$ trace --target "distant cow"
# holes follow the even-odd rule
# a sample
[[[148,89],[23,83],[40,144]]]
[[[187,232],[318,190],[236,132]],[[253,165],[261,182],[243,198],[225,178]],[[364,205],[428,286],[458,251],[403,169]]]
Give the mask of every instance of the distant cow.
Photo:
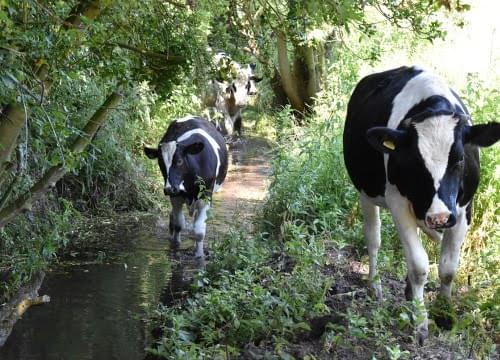
[[[172,244],[176,247],[180,245],[180,232],[185,226],[185,221],[182,209],[185,203],[189,206],[190,214],[194,214],[194,231],[196,238],[196,257],[204,257],[203,242],[205,236],[207,212],[210,206],[212,194],[217,191],[222,184],[226,176],[228,164],[228,155],[224,139],[211,123],[202,118],[189,116],[177,120],[171,123],[157,148],[144,147],[145,154],[151,159],[158,159],[158,163],[165,181],[164,190],[165,195],[169,196],[172,206],[169,228],[172,239]]]
[[[228,74],[224,76],[219,74],[216,79],[209,81],[204,98],[204,104],[206,107],[213,108],[222,115],[223,121],[218,125],[224,135],[232,135],[235,130],[241,137],[241,129],[242,125],[241,114],[242,109],[248,105],[248,97],[257,93],[256,83],[263,80],[255,75],[255,71],[256,65],[252,63],[243,66],[229,59],[226,54],[225,56],[220,55],[216,60],[223,64],[224,72]]]
[[[408,271],[407,275],[406,298],[423,301],[423,292],[429,268],[428,256],[418,237],[417,227],[435,239],[442,240],[439,270],[441,284],[440,293],[448,298],[451,296],[451,284],[458,266],[460,249],[471,220],[472,201],[479,182],[479,148],[492,145],[500,139],[500,123],[473,126],[466,108],[458,96],[436,76],[416,67],[403,67],[370,75],[362,79],[356,87],[349,102],[344,133],[344,160],[351,179],[360,193],[361,206],[364,217],[364,230],[369,256],[369,276],[377,296],[381,299],[382,289],[377,274],[377,254],[380,244],[380,230],[379,207],[388,208],[391,213],[404,249]],[[425,312],[423,322],[417,325],[417,336],[420,343],[428,336],[427,315]]]

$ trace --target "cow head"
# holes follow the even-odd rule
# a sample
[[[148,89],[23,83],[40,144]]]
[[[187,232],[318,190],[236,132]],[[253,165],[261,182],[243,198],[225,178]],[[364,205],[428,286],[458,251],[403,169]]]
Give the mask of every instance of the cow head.
[[[240,108],[248,106],[248,95],[256,95],[257,93],[256,83],[260,82],[263,79],[258,77],[255,74],[255,69],[256,65],[252,63],[242,67],[238,64],[236,67],[235,75],[232,80],[226,88],[226,93],[229,99],[234,101],[235,105]]]
[[[456,206],[463,191],[464,171],[473,159],[464,150],[464,146],[468,145],[484,147],[492,145],[500,139],[500,124],[496,123],[472,126],[468,115],[452,113],[431,113],[427,112],[414,116],[410,119],[404,120],[398,129],[390,129],[386,127],[375,127],[368,130],[367,135],[368,142],[377,150],[389,155],[387,170],[387,175],[390,182],[397,186],[399,191],[410,200],[415,214],[418,219],[425,221],[426,226],[433,229],[448,228],[455,225],[457,214]]]
[[[262,78],[256,76],[255,74],[256,64],[254,63],[249,63],[243,70],[248,80],[246,86],[248,95],[255,95],[257,94],[257,90],[256,83],[262,81]]]
[[[185,186],[185,181],[191,183],[195,180],[196,173],[192,156],[200,153],[204,148],[204,143],[190,139],[180,142],[172,141],[160,144],[158,148],[153,148],[144,146],[144,151],[147,157],[151,159],[158,159],[158,163],[165,181],[164,190],[165,195],[169,196],[180,194],[189,190]]]

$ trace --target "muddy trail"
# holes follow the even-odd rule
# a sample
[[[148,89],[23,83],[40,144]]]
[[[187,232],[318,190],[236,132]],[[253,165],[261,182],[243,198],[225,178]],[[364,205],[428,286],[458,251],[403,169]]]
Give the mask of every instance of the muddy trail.
[[[0,306],[0,313],[4,313],[0,329],[0,352],[0,360],[45,359],[129,359],[133,360],[145,358],[145,350],[152,342],[150,315],[160,301],[168,305],[183,296],[190,277],[199,265],[194,259],[192,251],[193,245],[188,228],[182,235],[182,244],[179,253],[174,256],[170,251],[168,239],[168,221],[166,217],[149,214],[134,214],[115,219],[102,220],[93,228],[94,244],[106,244],[105,251],[92,247],[75,251],[75,260],[63,262],[47,273],[42,283],[40,278],[21,292],[14,302]],[[230,165],[224,186],[214,197],[214,203],[207,224],[206,252],[210,254],[211,244],[235,227],[251,232],[253,227],[252,218],[265,197],[269,172],[270,145],[264,138],[248,137],[230,145]],[[40,295],[50,296],[50,302],[29,307],[39,299],[47,300]],[[90,257],[93,261],[81,261]]]

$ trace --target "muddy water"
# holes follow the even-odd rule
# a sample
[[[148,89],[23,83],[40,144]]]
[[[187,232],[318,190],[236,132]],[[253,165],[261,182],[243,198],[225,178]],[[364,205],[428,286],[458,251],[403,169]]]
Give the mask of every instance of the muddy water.
[[[48,273],[39,292],[51,296],[50,303],[31,307],[15,325],[11,334],[4,346],[0,350],[0,360],[42,359],[121,359],[142,359],[145,354],[144,350],[152,341],[148,314],[160,300],[168,305],[185,291],[186,279],[196,269],[196,264],[189,256],[173,259],[170,254],[166,235],[167,231],[165,219],[151,216],[127,224],[115,234],[116,241],[126,245],[122,254],[109,263],[67,266]],[[209,219],[207,234],[207,247],[235,224],[242,224],[246,229],[251,230],[251,219],[265,195],[268,172],[269,147],[263,139],[249,138],[231,145],[231,165],[224,187],[214,198],[214,210]],[[193,245],[185,233],[182,247],[186,254],[190,254],[189,247]]]

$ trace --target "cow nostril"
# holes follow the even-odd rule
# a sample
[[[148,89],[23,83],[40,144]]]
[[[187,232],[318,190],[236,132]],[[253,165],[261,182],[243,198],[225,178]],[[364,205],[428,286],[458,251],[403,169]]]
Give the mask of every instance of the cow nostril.
[[[456,223],[456,217],[452,214],[451,213],[446,223],[446,227],[453,227]]]
[[[452,220],[453,215],[448,213],[437,213],[439,214],[435,214],[426,216],[426,219],[427,225],[433,228],[437,228],[453,226],[454,225],[448,225],[452,222],[455,223],[454,216]]]

